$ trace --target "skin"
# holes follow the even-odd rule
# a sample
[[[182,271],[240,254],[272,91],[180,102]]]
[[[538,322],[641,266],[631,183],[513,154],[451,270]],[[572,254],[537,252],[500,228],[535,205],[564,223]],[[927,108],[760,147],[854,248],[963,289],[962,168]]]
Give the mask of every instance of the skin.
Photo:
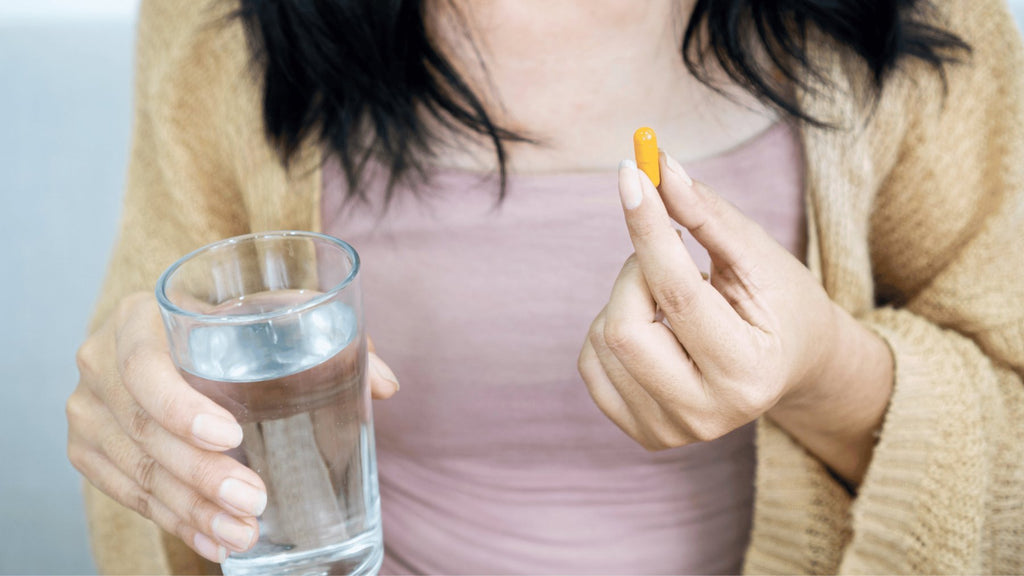
[[[540,145],[509,143],[510,168],[519,173],[605,172],[633,155],[631,135],[639,125],[656,128],[659,141],[685,162],[716,155],[760,133],[775,123],[778,117],[747,94],[727,83],[724,75],[712,69],[711,74],[736,101],[730,101],[694,79],[684,67],[679,49],[693,0],[498,0],[482,2],[456,0],[456,7],[468,26],[470,46],[464,30],[451,23],[458,21],[440,1],[429,25],[452,60],[483,99],[498,124],[540,140]],[[444,167],[489,173],[496,169],[493,149],[485,142],[471,142],[461,135],[447,139],[453,144],[437,160]]]
[[[605,307],[593,322],[579,358],[579,369],[595,402],[623,431],[651,451],[715,439],[767,414],[851,485],[859,484],[870,461],[875,432],[880,425],[892,386],[892,357],[884,342],[832,302],[812,274],[763,230],[702,183],[693,182],[678,163],[663,153],[660,159],[662,182],[659,190],[629,161],[619,169],[619,186],[627,225],[636,251],[625,263]],[[678,221],[708,250],[714,268],[709,282],[704,280],[669,222]]]
[[[618,172],[625,218],[636,252],[624,265],[607,304],[594,321],[578,360],[579,370],[596,404],[626,433],[650,450],[714,439],[767,414],[852,486],[863,478],[892,387],[892,357],[885,344],[833,303],[807,269],[758,227],[700,183],[691,184],[679,164],[663,156],[661,191],[626,163]],[[439,2],[427,24],[441,46],[482,96],[498,123],[536,138],[542,145],[510,144],[511,168],[516,173],[603,171],[632,155],[630,133],[641,124],[657,127],[660,142],[685,162],[720,153],[762,132],[778,119],[741,91],[724,85],[735,99],[725,99],[688,75],[677,52],[691,0],[494,0],[490,2]],[[153,294],[130,295],[78,351],[80,382],[67,402],[69,460],[90,482],[117,501],[147,517],[212,561],[222,561],[230,551],[246,550],[255,543],[265,487],[257,475],[221,452],[239,445],[241,434],[229,413],[191,388],[174,369]],[[483,143],[452,135],[449,146],[438,151],[439,167],[486,172],[495,170],[493,151]],[[670,225],[670,217],[686,227],[710,252],[714,268],[710,282],[704,282]],[[396,377],[381,359],[371,352],[371,388],[374,399],[388,398],[399,390]],[[452,27],[451,6],[460,11],[468,30]]]
[[[203,556],[218,563],[230,552],[251,549],[258,538],[257,518],[266,503],[266,487],[257,474],[221,452],[240,445],[242,433],[230,413],[192,388],[179,374],[173,365],[154,294],[134,293],[123,300],[114,314],[80,347],[77,356],[80,379],[66,406],[68,422],[68,457],[72,464],[101,491],[177,536]],[[371,393],[374,399],[390,398],[399,388],[396,379],[384,363],[370,351]],[[236,434],[210,435],[210,420],[224,422],[222,428],[238,430]]]

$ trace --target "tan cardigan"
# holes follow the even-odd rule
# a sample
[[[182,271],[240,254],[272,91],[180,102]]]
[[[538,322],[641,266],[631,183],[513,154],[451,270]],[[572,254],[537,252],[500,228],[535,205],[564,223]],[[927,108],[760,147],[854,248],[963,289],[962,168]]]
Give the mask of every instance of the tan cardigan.
[[[803,130],[810,246],[807,260],[834,300],[887,340],[895,356],[895,388],[872,463],[854,500],[819,463],[770,421],[760,421],[754,526],[745,570],[755,573],[1022,573],[1024,568],[1024,287],[1024,62],[1021,40],[1003,0],[938,0],[943,20],[975,47],[969,62],[949,69],[946,98],[937,74],[920,63],[905,61],[870,117],[857,98],[861,64],[830,49],[827,42],[812,42],[812,56],[847,94],[800,94],[802,105],[811,113],[851,128],[840,131]],[[310,144],[289,172],[280,165],[261,132],[260,98],[239,24],[222,22],[225,1],[158,0],[143,2],[140,15],[134,136],[121,231],[93,326],[102,320],[126,292],[153,289],[158,274],[179,256],[207,242],[258,229],[320,229],[320,150]],[[137,573],[198,572],[215,569],[168,535],[87,485],[85,496],[96,561],[101,571]]]

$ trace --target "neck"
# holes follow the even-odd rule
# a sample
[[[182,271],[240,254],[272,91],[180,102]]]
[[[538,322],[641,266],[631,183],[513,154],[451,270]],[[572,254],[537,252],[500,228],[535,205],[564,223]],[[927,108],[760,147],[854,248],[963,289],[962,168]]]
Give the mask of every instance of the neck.
[[[657,128],[662,143],[684,158],[695,158],[715,152],[715,138],[697,137],[711,118],[722,119],[723,97],[696,81],[685,68],[680,54],[681,40],[695,0],[493,0],[486,2],[456,0],[438,3],[431,24],[440,45],[486,105],[497,124],[536,141],[541,145],[513,144],[509,147],[512,171],[529,172],[611,169],[619,159],[632,156],[630,135],[637,126],[648,125]],[[448,164],[482,170],[493,169],[493,153],[487,146],[473,145],[444,153]],[[725,149],[736,141],[728,120],[718,127]],[[725,107],[741,109],[746,100]]]

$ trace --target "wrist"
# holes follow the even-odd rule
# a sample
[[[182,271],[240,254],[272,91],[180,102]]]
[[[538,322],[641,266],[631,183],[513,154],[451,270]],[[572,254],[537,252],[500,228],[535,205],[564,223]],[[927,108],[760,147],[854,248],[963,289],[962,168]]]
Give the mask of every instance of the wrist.
[[[853,341],[858,340],[845,320],[851,318],[840,308],[830,301],[827,313],[818,315],[818,325],[806,346],[807,351],[802,357],[805,363],[804,367],[796,373],[797,377],[773,409],[773,413],[814,409],[819,407],[831,394],[826,383],[845,378],[844,353],[848,357],[849,351],[860,344]]]
[[[835,306],[830,321],[834,327],[833,335],[824,347],[820,361],[808,374],[808,378],[790,393],[784,396],[768,415],[841,477],[854,485],[858,485],[870,461],[877,432],[880,428],[887,408],[893,385],[893,359],[890,349],[883,339],[860,323],[841,308]]]

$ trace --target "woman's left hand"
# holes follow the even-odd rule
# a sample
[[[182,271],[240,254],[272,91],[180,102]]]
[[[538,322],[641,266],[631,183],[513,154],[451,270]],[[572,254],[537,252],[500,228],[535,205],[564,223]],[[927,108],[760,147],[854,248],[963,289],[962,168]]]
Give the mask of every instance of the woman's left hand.
[[[630,436],[651,451],[716,439],[774,409],[793,416],[791,434],[834,433],[829,413],[811,423],[806,411],[830,404],[818,383],[849,377],[841,354],[889,362],[889,382],[879,375],[879,394],[869,396],[863,417],[847,431],[854,437],[840,440],[840,452],[851,442],[860,447],[880,421],[891,384],[891,359],[884,343],[835,305],[809,270],[757,225],[703,184],[691,181],[678,163],[661,154],[660,165],[662,177],[661,195],[647,176],[627,160],[619,169],[619,187],[628,228],[635,250],[616,279],[609,302],[593,322],[579,358],[579,370],[599,408]],[[713,265],[709,282],[704,280],[671,223],[671,218],[683,226],[708,250]],[[858,481],[866,462],[859,462],[844,475]],[[811,440],[809,448],[835,449]],[[841,350],[842,345],[856,346],[858,351]]]

